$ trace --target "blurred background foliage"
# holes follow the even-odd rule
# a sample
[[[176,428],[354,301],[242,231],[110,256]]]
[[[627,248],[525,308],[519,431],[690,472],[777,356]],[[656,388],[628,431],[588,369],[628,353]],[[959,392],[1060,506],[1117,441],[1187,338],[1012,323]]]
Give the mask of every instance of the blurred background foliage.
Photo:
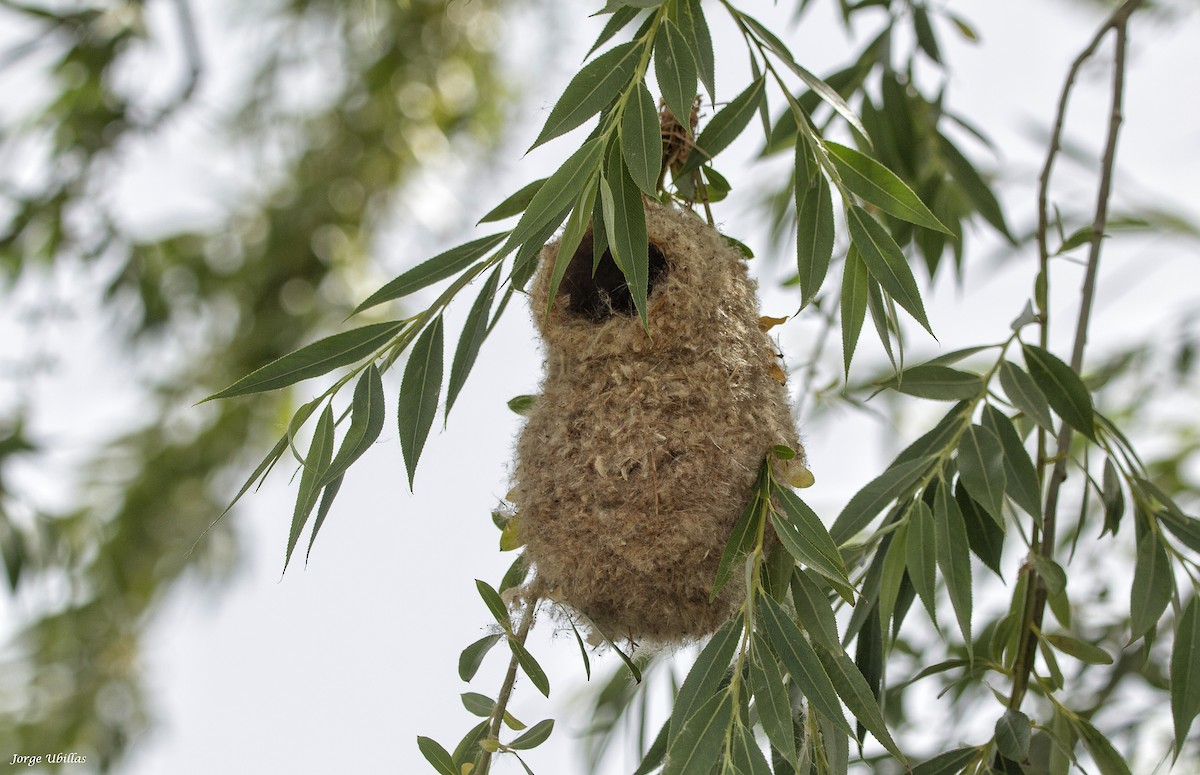
[[[187,576],[224,579],[239,550],[227,520],[196,540],[228,503],[234,479],[278,436],[287,408],[280,399],[189,407],[205,395],[336,325],[353,306],[346,286],[368,258],[383,230],[396,224],[395,195],[436,148],[491,143],[501,132],[510,90],[497,76],[496,0],[376,2],[297,0],[224,4],[219,34],[259,40],[240,65],[243,84],[231,105],[206,100],[209,71],[189,0],[152,0],[148,2],[0,3],[6,93],[28,92],[0,114],[0,294],[14,306],[29,343],[49,318],[95,307],[124,368],[145,375],[137,426],[93,449],[65,509],[46,510],[6,476],[15,461],[36,466],[53,442],[27,433],[37,377],[59,369],[54,353],[6,343],[6,398],[0,409],[0,538],[9,591],[22,602],[23,625],[0,666],[0,739],[10,751],[78,751],[103,772],[116,766],[132,741],[152,723],[140,674],[140,638],[174,585]],[[156,226],[166,232],[151,236],[125,219],[112,187],[123,166],[149,152],[162,153],[176,125],[197,123],[242,166],[238,176],[252,183],[219,203],[211,223]],[[175,82],[151,95],[143,83],[165,68]]]

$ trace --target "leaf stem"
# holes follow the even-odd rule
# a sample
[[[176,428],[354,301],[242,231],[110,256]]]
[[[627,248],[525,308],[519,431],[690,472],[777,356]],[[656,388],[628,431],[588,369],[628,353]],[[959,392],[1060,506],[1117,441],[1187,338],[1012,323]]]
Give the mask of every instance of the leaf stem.
[[[1049,181],[1054,161],[1060,150],[1066,111],[1071,91],[1082,65],[1093,55],[1109,31],[1115,32],[1114,66],[1110,115],[1092,228],[1092,233],[1070,365],[1077,373],[1081,371],[1091,313],[1094,302],[1101,246],[1106,225],[1122,110],[1126,61],[1128,19],[1144,0],[1125,0],[1112,14],[1071,65],[1059,101],[1050,147],[1039,181],[1037,238],[1039,251],[1039,277],[1036,300],[1040,317],[1040,342],[1044,348],[1048,342],[1048,275],[1049,253],[1047,245]],[[1026,694],[1036,658],[1037,632],[1042,625],[1048,591],[1031,564],[1023,570],[1029,574],[1022,620],[1022,634],[1013,666],[1013,686],[1008,706],[1018,710]],[[1055,462],[1047,484],[1042,534],[1039,541],[1036,525],[1033,530],[1033,551],[1049,559],[1054,554],[1059,496],[1065,477],[1073,431],[1064,421],[1056,440]],[[1039,475],[1043,475],[1048,462],[1045,431],[1039,431],[1038,444]]]

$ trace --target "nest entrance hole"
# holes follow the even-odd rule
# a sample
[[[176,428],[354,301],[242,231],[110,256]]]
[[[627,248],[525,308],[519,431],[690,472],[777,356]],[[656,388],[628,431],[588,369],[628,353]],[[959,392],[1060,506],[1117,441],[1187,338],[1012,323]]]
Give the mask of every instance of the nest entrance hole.
[[[589,231],[582,239],[567,268],[560,285],[558,295],[569,297],[568,310],[575,315],[597,323],[602,322],[616,315],[631,317],[636,314],[636,308],[626,279],[616,264],[610,251],[607,247],[593,273],[594,253],[593,234]],[[668,260],[654,243],[649,242],[648,296],[652,294],[657,283],[666,274]]]

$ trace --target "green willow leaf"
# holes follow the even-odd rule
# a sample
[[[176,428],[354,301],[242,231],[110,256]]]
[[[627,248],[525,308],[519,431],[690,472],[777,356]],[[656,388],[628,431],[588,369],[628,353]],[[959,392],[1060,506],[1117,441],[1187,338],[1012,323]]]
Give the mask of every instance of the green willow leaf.
[[[992,431],[999,440],[1003,451],[1003,465],[1005,476],[1005,490],[1010,498],[1035,519],[1036,524],[1041,525],[1042,515],[1041,495],[1035,467],[1027,450],[1011,420],[1002,412],[988,404],[984,409],[982,418],[984,427]]]
[[[841,328],[844,360],[844,373],[848,376],[853,357],[865,318],[868,301],[870,278],[866,264],[856,246],[851,245],[844,266],[841,292],[842,320]]]
[[[706,772],[718,758],[723,747],[726,731],[733,718],[733,699],[729,692],[723,691],[710,698],[696,709],[681,726],[670,742],[661,775],[693,775],[697,772]]]
[[[495,707],[495,700],[479,693],[473,692],[465,692],[460,695],[464,708],[473,715],[480,717],[489,717],[492,713]]]
[[[800,691],[807,699],[814,710],[831,721],[848,734],[853,735],[853,730],[846,721],[840,706],[837,693],[817,654],[797,626],[769,596],[760,595],[758,599],[761,617],[769,643]]]
[[[1070,720],[1079,733],[1081,739],[1092,756],[1101,775],[1131,775],[1129,768],[1122,756],[1118,753],[1109,740],[1087,721],[1076,716]]]
[[[1176,752],[1181,751],[1191,726],[1200,709],[1200,616],[1197,612],[1196,594],[1192,594],[1176,624],[1174,644],[1170,661],[1171,705],[1174,726]]]
[[[551,275],[547,296],[546,314],[548,315],[557,297],[561,281],[573,259],[585,235],[593,213],[598,189],[599,176],[597,173],[586,185],[567,220],[567,224],[558,245],[557,252]]]
[[[656,197],[658,180],[662,165],[662,143],[660,123],[653,99],[644,82],[639,82],[626,107],[622,117],[620,129],[620,145],[626,166],[632,178],[642,192],[651,197]]]
[[[399,396],[398,423],[401,446],[407,469],[410,491],[413,486],[415,471],[420,455],[436,415],[443,374],[443,322],[440,314],[422,333],[412,348],[402,381]]]
[[[967,765],[978,758],[980,752],[975,748],[960,748],[943,753],[917,765],[912,769],[912,775],[959,775]]]
[[[475,757],[481,752],[480,743],[486,738],[490,728],[490,720],[484,720],[469,730],[459,743],[452,755],[456,771],[461,773],[461,769],[464,764],[469,763],[479,766]]]
[[[318,535],[331,509],[333,502],[339,492],[344,476],[337,476],[325,485],[318,507],[306,554],[305,561],[307,563]]]
[[[1006,524],[1003,509],[1005,494],[1006,478],[1004,466],[1004,450],[999,440],[989,429],[979,425],[971,425],[962,436],[957,451],[957,460],[961,479],[968,493],[1001,525]]]
[[[1110,457],[1105,460],[1102,479],[1102,500],[1105,514],[1104,529],[1101,533],[1110,531],[1113,535],[1117,534],[1121,519],[1125,511],[1125,499],[1118,472]]]
[[[669,720],[663,724],[633,775],[649,775],[661,765],[667,750],[668,735],[670,721]]]
[[[836,545],[818,516],[789,488],[777,486],[772,489],[772,494],[782,507],[782,514],[774,514],[779,518],[772,519],[772,525],[781,541],[795,559],[828,579],[844,595],[848,594],[853,600],[853,592],[844,562]]]
[[[1155,533],[1148,533],[1139,540],[1131,593],[1131,617],[1130,622],[1131,642],[1143,636],[1157,624],[1171,598],[1174,588],[1174,581],[1169,558],[1163,543]]]
[[[905,763],[906,759],[887,729],[879,704],[865,678],[853,661],[840,648],[835,650],[819,649],[817,653],[838,694],[856,719],[865,728],[891,753],[901,762]]]
[[[780,752],[789,763],[795,763],[797,758],[791,704],[784,678],[774,657],[760,633],[755,633],[749,671],[749,681],[761,723],[771,745]]]
[[[489,332],[489,315],[499,284],[502,266],[498,266],[485,282],[479,294],[468,313],[459,342],[454,355],[451,367],[444,413],[444,422],[448,420],[448,415],[474,364],[481,347]]]
[[[753,547],[764,515],[758,498],[754,497],[747,505],[733,529],[719,563],[709,601],[714,601],[720,590],[724,587],[737,564]]]
[[[508,197],[481,218],[477,225],[506,219],[518,215],[524,211],[536,193],[545,183],[548,178],[541,178],[530,183]]]
[[[512,637],[510,637],[508,643],[520,666],[523,671],[534,685],[547,699],[550,694],[550,687],[548,679],[544,671],[538,662],[524,646]]]
[[[605,180],[612,194],[612,215],[610,220],[606,212],[606,223],[610,248],[618,265],[626,279],[632,299],[644,326],[648,326],[647,309],[647,299],[649,282],[649,256],[644,204],[641,193],[627,171],[619,153],[612,153],[610,157]]]
[[[1006,360],[1001,363],[999,376],[1001,385],[1010,402],[1027,417],[1046,430],[1053,432],[1054,428],[1049,405],[1044,394],[1032,377],[1018,366]]]
[[[590,659],[588,655],[586,646],[573,620],[569,619],[568,620],[579,649],[584,666],[586,680],[590,681],[591,673]]]
[[[406,271],[384,285],[356,307],[353,315],[383,303],[404,297],[430,285],[460,272],[470,266],[504,241],[508,234],[501,232],[454,247]]]
[[[941,482],[936,489],[933,510],[937,533],[938,564],[941,568],[962,636],[969,650],[971,646],[972,590],[972,579],[969,555],[969,542],[963,517],[947,483]]]
[[[932,27],[927,9],[924,5],[913,5],[913,16],[914,28],[919,48],[935,62],[941,63],[941,58],[935,34]],[[1015,757],[1019,759],[1024,757]]]
[[[560,212],[565,219],[567,213],[563,208],[578,197],[602,161],[604,148],[601,138],[597,137],[587,142],[568,158],[535,194],[508,238],[508,248],[524,244],[547,227]],[[532,257],[536,258],[544,240],[536,239],[533,245]],[[521,259],[519,255],[513,270],[515,275]]]
[[[614,47],[598,56],[579,71],[572,79],[552,109],[541,131],[529,151],[579,126],[606,107],[629,83],[636,72],[641,50],[637,42],[631,41]]]
[[[327,337],[286,355],[260,368],[226,388],[204,399],[204,401],[276,390],[329,372],[336,368],[352,363],[372,354],[385,345],[407,325],[401,320],[364,326]]]
[[[1050,405],[1064,421],[1088,438],[1095,441],[1094,410],[1090,394],[1085,384],[1071,367],[1046,350],[1034,345],[1022,344],[1022,349],[1029,372],[1048,400]]]
[[[477,579],[475,581],[478,592],[496,621],[506,633],[510,633],[512,629],[512,622],[506,606],[498,593],[487,582]]]
[[[1029,718],[1023,713],[1017,710],[1010,709],[996,722],[994,736],[997,749],[1002,756],[1017,762],[1023,761],[1028,757],[1031,739],[1031,726]]]
[[[938,552],[937,547],[937,529],[933,512],[924,501],[918,500],[909,512],[909,527],[906,551],[906,562],[911,582],[929,614],[931,620],[936,624],[936,572]]]
[[[654,45],[654,59],[655,75],[667,106],[679,123],[685,127],[689,126],[693,103],[696,95],[697,70],[695,60],[688,43],[678,26],[665,18],[660,25]]]
[[[442,775],[460,775],[451,756],[440,744],[428,737],[418,736],[417,740],[419,749],[427,761]]]
[[[320,489],[317,485],[332,460],[334,437],[334,421],[332,409],[327,405],[318,420],[303,469],[287,545],[284,568],[286,570],[305,524],[317,503],[317,497]]]
[[[772,775],[772,771],[755,738],[752,729],[747,725],[737,724],[732,733],[733,737],[731,744],[731,760],[736,771],[740,775]]]
[[[458,669],[461,680],[465,682],[470,682],[478,671],[487,653],[504,637],[499,634],[490,634],[471,644],[462,651],[459,658]]]
[[[960,480],[955,487],[955,499],[965,522],[970,548],[983,563],[999,577],[1003,578],[1000,562],[1002,557],[1005,534],[1002,526],[979,504],[971,497]]]
[[[803,623],[805,630],[815,643],[831,648],[839,648],[840,644],[836,620],[829,597],[816,582],[811,572],[797,569],[793,574],[790,583],[797,621]]]
[[[906,369],[884,383],[883,387],[890,388],[907,395],[936,400],[961,400],[973,398],[983,392],[984,384],[980,375],[955,369],[947,366],[930,364],[923,364]]]
[[[1002,208],[991,189],[974,166],[959,149],[943,135],[936,133],[939,148],[947,169],[980,215],[1013,245],[1017,244],[1006,223]]]
[[[378,438],[385,423],[385,400],[381,375],[375,364],[371,363],[357,382],[351,404],[351,424],[336,455],[317,483],[318,488],[324,487],[342,475]]]
[[[931,457],[923,456],[914,460],[897,460],[881,475],[867,484],[852,497],[829,530],[836,544],[842,544],[868,525],[884,508],[888,503],[909,492],[918,479],[928,470],[935,460]]]
[[[701,651],[676,695],[671,717],[669,738],[672,748],[685,722],[701,707],[715,695],[739,645],[742,628],[741,620],[736,618],[730,620],[717,631]]]
[[[548,719],[537,723],[531,727],[523,734],[508,744],[509,749],[525,750],[534,748],[546,741],[551,735],[555,723],[553,719]]]
[[[1056,649],[1077,659],[1087,664],[1098,665],[1113,665],[1113,657],[1101,647],[1095,645],[1064,634],[1049,634],[1044,636],[1045,641]]]
[[[759,78],[712,117],[697,137],[693,151],[689,154],[679,174],[684,175],[711,160],[727,147],[737,137],[743,132],[757,110],[761,101],[765,99],[766,78]]]
[[[813,157],[807,142],[797,140],[795,159],[795,205],[797,216],[797,251],[798,273],[801,289],[801,307],[805,306],[813,300],[824,281],[831,259],[834,242],[834,218],[829,184]],[[856,273],[865,273],[865,267],[855,267]],[[857,274],[853,279],[858,282]]]
[[[915,193],[896,175],[880,163],[852,148],[826,140],[825,145],[845,185],[863,200],[904,221],[948,234],[952,234],[929,210]]]
[[[889,295],[916,319],[928,332],[932,332],[914,276],[901,250],[884,226],[859,206],[853,205],[847,209],[848,224],[853,244],[857,246],[871,274]]]
[[[679,0],[677,22],[695,58],[699,78],[707,90],[711,101],[715,102],[715,62],[714,49],[710,31],[703,12],[701,0]]]
[[[589,57],[605,43],[611,39],[622,29],[635,19],[642,9],[632,6],[625,6],[617,9],[612,15],[586,55]]]

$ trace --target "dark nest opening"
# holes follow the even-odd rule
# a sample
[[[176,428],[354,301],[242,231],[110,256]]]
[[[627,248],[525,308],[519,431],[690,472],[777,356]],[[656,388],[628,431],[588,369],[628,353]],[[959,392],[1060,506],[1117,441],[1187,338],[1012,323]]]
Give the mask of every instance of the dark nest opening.
[[[599,323],[617,314],[629,317],[636,315],[636,307],[626,279],[616,264],[610,250],[606,248],[593,273],[594,253],[593,234],[588,232],[573,255],[560,284],[558,296],[569,296],[568,310],[574,315]],[[648,296],[653,293],[655,286],[667,271],[667,259],[652,241],[649,245]]]

